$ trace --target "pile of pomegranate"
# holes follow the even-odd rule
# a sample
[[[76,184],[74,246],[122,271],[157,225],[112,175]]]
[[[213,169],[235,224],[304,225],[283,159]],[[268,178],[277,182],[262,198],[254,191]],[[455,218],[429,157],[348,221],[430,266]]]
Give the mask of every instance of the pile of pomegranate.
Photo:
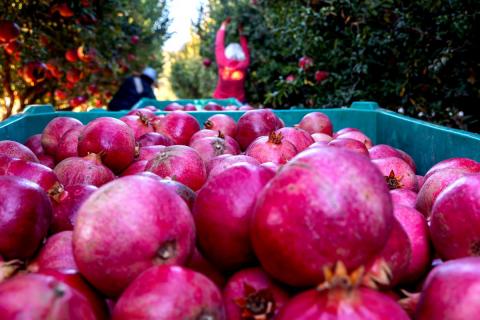
[[[87,124],[70,117],[55,117],[42,132],[31,137],[23,144],[13,141],[0,142],[0,319],[189,319],[193,320],[390,319],[479,319],[480,309],[480,162],[465,158],[446,159],[434,165],[423,176],[417,173],[414,160],[405,152],[385,144],[374,144],[366,134],[356,128],[344,128],[335,132],[329,118],[321,112],[308,113],[296,126],[287,127],[273,111],[266,109],[246,111],[237,122],[226,114],[214,114],[202,125],[189,113],[179,109],[160,115],[148,109],[139,109],[121,118],[101,117]]]

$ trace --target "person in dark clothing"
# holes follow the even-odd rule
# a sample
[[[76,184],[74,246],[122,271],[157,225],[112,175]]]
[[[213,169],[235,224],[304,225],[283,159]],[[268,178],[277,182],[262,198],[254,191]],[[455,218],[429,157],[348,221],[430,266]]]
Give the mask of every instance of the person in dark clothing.
[[[116,111],[130,109],[142,98],[150,98],[154,99],[156,98],[153,91],[152,86],[156,78],[156,71],[152,68],[149,67],[145,68],[140,76],[130,76],[124,81],[109,103],[108,110],[112,111]]]

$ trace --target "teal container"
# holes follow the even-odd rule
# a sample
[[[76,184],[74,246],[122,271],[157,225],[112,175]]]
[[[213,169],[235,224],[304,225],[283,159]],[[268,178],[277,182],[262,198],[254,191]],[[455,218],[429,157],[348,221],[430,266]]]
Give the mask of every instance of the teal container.
[[[137,109],[142,108],[148,106],[155,106],[157,109],[162,110],[168,105],[175,102],[181,105],[185,105],[189,103],[195,105],[198,110],[203,110],[204,106],[211,102],[215,103],[219,105],[224,106],[233,105],[239,107],[243,105],[235,98],[223,99],[191,99],[169,100],[165,100],[161,101],[153,99],[146,98],[142,98],[141,100],[132,107],[132,109]]]
[[[309,109],[281,110],[275,111],[283,120],[288,127],[300,122],[303,116],[310,112],[319,111],[328,115],[332,121],[335,131],[347,127],[354,127],[361,130],[370,137],[375,144],[387,144],[405,151],[413,157],[417,165],[418,174],[423,174],[434,164],[445,159],[455,157],[467,157],[480,161],[480,135],[432,124],[401,115],[394,112],[379,108],[375,102],[356,102],[349,108],[327,109],[315,110]],[[70,112],[55,112],[51,106],[29,106],[23,114],[14,116],[0,123],[0,140],[15,140],[23,143],[27,138],[34,134],[41,133],[46,124],[55,117],[64,116],[73,117],[85,123],[99,117],[109,116],[118,118],[125,115],[127,111],[112,112],[100,110],[82,113]],[[198,112],[191,112],[201,124],[209,118],[215,112]],[[244,112],[240,111],[223,111],[218,113],[228,114],[237,121]],[[165,112],[158,112],[158,114],[165,114]]]

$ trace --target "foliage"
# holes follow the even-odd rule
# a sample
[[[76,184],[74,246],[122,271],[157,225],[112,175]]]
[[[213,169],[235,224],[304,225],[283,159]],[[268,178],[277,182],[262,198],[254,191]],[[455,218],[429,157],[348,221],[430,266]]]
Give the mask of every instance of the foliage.
[[[349,105],[354,100],[374,100],[384,107],[443,124],[480,132],[480,124],[475,116],[475,109],[480,102],[480,84],[476,78],[480,71],[480,45],[478,41],[480,28],[480,2],[474,0],[454,1],[425,0],[410,2],[395,0],[310,0],[289,1],[285,0],[210,0],[208,5],[209,13],[202,22],[197,25],[197,31],[202,40],[201,55],[212,58],[214,35],[221,22],[229,15],[233,21],[244,24],[252,53],[252,60],[247,96],[251,103],[260,103],[276,108],[295,106],[304,107],[328,107]],[[313,67],[299,68],[299,60],[303,55],[313,58]],[[328,72],[328,78],[317,81],[315,75],[318,70]]]
[[[8,54],[4,43],[0,49],[0,81],[4,98],[2,105],[5,118],[14,111],[21,111],[27,104],[48,102],[59,108],[85,107],[92,104],[99,106],[104,105],[119,85],[119,80],[133,72],[141,70],[147,64],[160,71],[162,64],[161,46],[168,37],[167,30],[169,20],[165,0],[64,0],[60,1],[46,0],[13,0],[0,2],[0,19],[13,21],[20,27],[21,31],[15,52]],[[71,53],[85,53],[82,59],[68,61],[66,53],[69,49]]]
[[[215,65],[205,66],[202,59],[199,54],[200,40],[197,36],[193,35],[191,42],[187,43],[181,51],[172,55],[171,59],[172,61],[170,80],[173,89],[177,97],[186,99],[191,98],[203,98],[211,96],[215,87],[216,81]]]

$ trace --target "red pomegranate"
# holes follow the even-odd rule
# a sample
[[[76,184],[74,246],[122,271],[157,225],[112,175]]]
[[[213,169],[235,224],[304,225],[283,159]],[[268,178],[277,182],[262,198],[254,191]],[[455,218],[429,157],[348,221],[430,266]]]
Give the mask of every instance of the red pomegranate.
[[[367,148],[368,149],[369,149],[373,146],[372,142],[368,136],[367,136],[363,133],[359,131],[348,131],[348,132],[337,135],[335,138],[348,138],[360,141],[360,142],[364,143]]]
[[[42,134],[36,134],[31,136],[25,141],[24,145],[27,147],[36,155],[44,154],[45,152],[42,146],[41,141]]]
[[[469,256],[480,256],[480,174],[472,174],[461,178],[452,183],[439,194],[433,205],[431,217],[431,222],[430,229],[433,242],[436,251],[443,260],[456,259]],[[433,174],[430,179],[434,178]]]
[[[56,156],[57,149],[63,135],[69,130],[78,127],[83,127],[83,124],[79,120],[69,117],[57,117],[50,121],[47,125],[43,131],[41,140],[44,151],[49,155]]]
[[[120,176],[123,176],[134,175],[145,171],[146,164],[148,163],[148,160],[139,160],[134,162],[129,166],[129,167],[122,172]]]
[[[205,68],[206,66],[206,68],[210,67],[210,66],[212,63],[211,59],[207,58],[204,58],[202,62]]]
[[[271,319],[275,317],[280,309],[289,301],[289,296],[287,292],[272,281],[266,273],[259,267],[244,269],[234,274],[228,281],[223,292],[223,297],[227,319],[231,320],[254,319]]]
[[[280,133],[271,132],[268,137],[266,136],[262,136],[253,141],[246,150],[245,155],[250,156],[256,159],[261,163],[268,162],[273,162],[279,164],[283,164],[285,163],[295,156],[298,152],[295,146],[291,143],[283,138],[282,134]]]
[[[60,270],[67,269],[78,270],[73,256],[72,245],[72,231],[64,231],[51,236],[48,239],[35,258],[29,264],[27,269],[31,272],[37,272],[43,269],[49,269]]]
[[[56,162],[59,162],[67,158],[72,157],[78,157],[78,143],[79,137],[83,129],[83,125],[82,127],[78,127],[68,130],[61,138],[55,156]]]
[[[127,115],[123,117],[120,118],[120,120],[127,124],[132,130],[134,133],[135,139],[139,138],[145,134],[154,132],[154,129],[152,124],[149,118],[141,113],[138,115]]]
[[[346,127],[348,128],[344,128],[339,130],[332,135],[333,138],[337,138],[338,136],[348,132],[357,131],[355,132],[360,132],[362,131],[356,128]]]
[[[301,69],[305,70],[313,66],[313,59],[307,56],[302,56],[299,60],[298,64]]]
[[[315,142],[310,134],[304,130],[297,128],[289,127],[285,127],[276,131],[277,134],[280,133],[285,141],[287,141],[294,145],[298,152],[300,152],[304,150],[313,143]]]
[[[235,155],[240,153],[240,149],[236,141],[232,138],[228,141],[222,138],[218,137],[205,137],[207,138],[197,139],[192,143],[191,142],[190,147],[196,150],[202,159],[205,163],[213,158],[224,154],[228,154]]]
[[[420,175],[416,175],[417,179],[418,187],[419,191],[421,189],[425,181],[425,177]]]
[[[425,181],[421,189],[419,190],[416,201],[415,208],[423,214],[428,218],[430,217],[432,208],[434,203],[441,192],[458,179],[468,174],[465,169],[457,168],[455,169],[449,169],[439,170],[429,176]]]
[[[184,105],[184,110],[187,111],[197,111],[197,107],[194,105],[190,103],[188,103]]]
[[[55,161],[53,157],[49,155],[45,154],[41,154],[37,156],[39,157],[38,158],[40,163],[41,164],[50,168],[51,169],[53,169],[55,166]]]
[[[394,148],[388,145],[382,144],[378,144],[368,149],[368,153],[369,153],[371,159],[379,159],[383,158],[394,157],[401,158],[401,156],[399,152]]]
[[[70,62],[76,62],[78,58],[77,54],[77,50],[75,49],[68,49],[65,53],[65,59]]]
[[[165,149],[165,146],[161,145],[155,145],[151,146],[139,147],[138,157],[135,159],[136,161],[149,160],[153,158],[158,154]]]
[[[203,108],[203,110],[208,111],[222,111],[224,108],[220,105],[214,102],[208,102]]]
[[[22,178],[0,176],[0,192],[3,196],[2,203],[0,207],[0,255],[6,259],[23,259],[32,256],[46,235],[52,218],[52,210],[50,202],[46,194],[37,184]]]
[[[65,283],[54,278],[54,277],[41,274],[23,274],[15,277],[0,284],[0,313],[3,319],[16,319],[19,317],[27,319],[43,319],[48,318],[55,319],[88,320],[95,320],[95,312],[87,299],[80,293]]]
[[[165,134],[173,140],[175,144],[181,144],[186,145],[189,143],[190,139],[194,133],[200,130],[200,126],[196,118],[186,112],[182,111],[173,111],[166,115],[163,120],[156,123],[155,130],[157,132]]]
[[[474,160],[467,158],[451,158],[439,162],[430,168],[424,176],[426,180],[432,175],[439,171],[447,169],[458,169],[466,173],[480,173],[480,163]]]
[[[98,187],[116,178],[111,170],[102,164],[101,156],[93,153],[91,153],[84,157],[71,157],[62,161],[55,166],[54,171],[61,183],[65,186],[69,186],[81,184],[86,184],[93,185]]]
[[[34,152],[24,145],[18,142],[14,141],[6,140],[2,140],[4,141],[0,141],[0,154],[4,155],[9,157],[22,159],[26,161],[39,162],[37,157]]]
[[[208,118],[204,123],[205,130],[206,129],[218,131],[219,131],[228,136],[233,137],[236,135],[237,127],[234,119],[227,115],[221,114],[217,114]]]
[[[133,131],[123,122],[117,119],[106,117],[100,117],[87,124],[79,137],[78,146],[78,152],[80,157],[84,157],[90,153],[101,154],[103,163],[114,172],[120,172],[130,165],[134,158],[135,154],[135,139]]]
[[[242,115],[238,121],[237,126],[237,132],[236,139],[243,151],[258,137],[267,135],[276,130],[282,127],[277,117],[272,110],[268,109],[260,109],[248,111]]]
[[[255,252],[265,270],[271,275],[285,283],[297,286],[315,285],[323,280],[322,266],[331,266],[338,261],[342,261],[350,271],[365,264],[381,252],[389,236],[393,221],[392,207],[388,188],[383,177],[368,158],[339,148],[317,148],[304,151],[284,166],[260,193],[252,220],[251,237]]]
[[[348,138],[335,138],[328,143],[328,146],[343,148],[348,150],[354,152],[364,155],[368,157],[369,156],[369,152],[365,145],[357,140],[352,139]]]
[[[220,291],[208,278],[201,274],[179,266],[155,266],[144,272],[132,282],[119,299],[115,306],[112,319],[116,320],[129,319],[196,319],[201,320],[205,319],[226,320]]]
[[[156,108],[152,106],[148,106],[148,107],[136,109],[133,109],[126,114],[127,115],[136,115],[140,117],[146,118],[151,121],[153,121],[156,117],[155,113],[157,110]]]
[[[442,319],[460,320],[465,319],[476,319],[480,313],[480,306],[478,303],[478,296],[480,293],[480,258],[476,257],[468,257],[446,262],[433,269],[429,274],[423,287],[415,318],[419,320]]]
[[[245,111],[254,110],[256,109],[251,106],[247,104],[246,104],[244,105],[243,105],[239,107],[238,108],[239,111]]]
[[[276,163],[272,162],[265,162],[261,164],[261,166],[270,170],[271,170],[271,172],[275,174],[282,166]]]
[[[411,248],[411,259],[406,271],[402,278],[402,283],[414,283],[424,275],[430,265],[432,259],[430,245],[430,237],[427,222],[424,216],[414,208],[401,205],[394,205],[394,215],[400,223],[409,237]]]
[[[314,142],[329,142],[334,139],[329,135],[324,133],[314,133],[310,135],[313,138]]]
[[[263,167],[246,163],[238,163],[228,168],[224,171],[210,178],[204,186],[198,193],[194,206],[193,211],[197,232],[197,241],[202,252],[216,266],[223,270],[234,271],[255,261],[255,256],[250,240],[250,220],[258,194],[273,176],[271,171]]]
[[[312,112],[305,115],[302,119],[298,125],[298,127],[306,131],[311,134],[316,133],[322,133],[327,134],[331,136],[333,132],[333,127],[331,122],[329,118],[326,114],[319,112]]]
[[[210,262],[204,258],[197,248],[195,247],[192,255],[188,261],[185,265],[188,268],[192,270],[202,274],[209,278],[212,282],[216,284],[218,288],[223,288],[226,282],[226,280],[222,273]]]
[[[15,22],[6,20],[0,20],[0,44],[6,44],[16,39],[20,34],[20,29],[19,27]]]
[[[408,154],[402,150],[400,149],[396,149],[396,150],[400,155],[401,158],[406,162],[407,162],[414,172],[416,172],[416,164],[412,157]]]
[[[178,103],[174,102],[169,104],[164,108],[164,111],[169,111],[184,110],[184,107]]]
[[[222,132],[208,129],[202,129],[193,134],[189,142],[189,145],[200,139],[210,137],[216,137],[225,138],[225,136]]]
[[[160,179],[162,180],[158,180],[167,187],[174,191],[174,192],[182,198],[189,208],[190,209],[192,210],[196,199],[196,193],[191,189],[185,185],[177,181],[169,179]]]
[[[150,132],[140,136],[137,140],[141,148],[142,147],[156,145],[169,146],[174,144],[172,140],[167,136],[164,134],[159,133],[155,132]]]
[[[92,185],[82,184],[65,186],[64,193],[60,199],[52,201],[53,213],[53,219],[50,227],[51,233],[57,233],[62,231],[73,230],[75,223],[78,210],[82,203],[98,188]]]
[[[386,157],[388,158],[375,159],[371,161],[374,163],[384,176],[387,184],[390,190],[397,189],[406,189],[411,190],[415,192],[418,191],[418,186],[415,173],[410,166],[406,162],[399,158],[395,157]]]
[[[392,198],[392,203],[394,206],[401,205],[406,206],[411,208],[415,208],[415,206],[417,195],[416,193],[410,190],[406,189],[394,189],[389,191]]]
[[[179,145],[164,147],[161,152],[157,153],[155,157],[150,160],[145,167],[145,171],[150,171],[164,178],[169,177],[184,184],[193,190],[196,191],[202,187],[206,179],[206,171],[204,163],[201,157],[196,150],[190,147]]]
[[[75,260],[81,273],[85,276],[88,281],[105,294],[112,297],[118,297],[128,285],[143,271],[155,265],[162,264],[184,264],[190,256],[194,243],[194,223],[188,207],[180,197],[156,179],[134,175],[120,178],[105,185],[93,193],[83,204],[79,209],[73,236],[73,247]]]
[[[308,147],[307,150],[310,149],[321,148],[328,147],[328,143],[330,142],[325,141],[321,141],[319,142],[315,142]]]
[[[244,162],[249,163],[255,165],[261,165],[256,159],[249,156],[243,155],[222,155],[213,158],[206,163],[206,168],[208,176],[210,177],[222,172],[232,165],[240,162]]]
[[[407,314],[392,298],[385,294],[369,288],[358,287],[358,278],[361,278],[358,273],[349,276],[343,266],[339,272],[338,268],[335,274],[328,272],[327,282],[314,289],[310,289],[299,294],[290,300],[281,310],[276,320],[287,320],[294,319],[311,320],[322,319],[349,320],[353,319],[358,320],[386,319],[405,320],[410,319]]]

